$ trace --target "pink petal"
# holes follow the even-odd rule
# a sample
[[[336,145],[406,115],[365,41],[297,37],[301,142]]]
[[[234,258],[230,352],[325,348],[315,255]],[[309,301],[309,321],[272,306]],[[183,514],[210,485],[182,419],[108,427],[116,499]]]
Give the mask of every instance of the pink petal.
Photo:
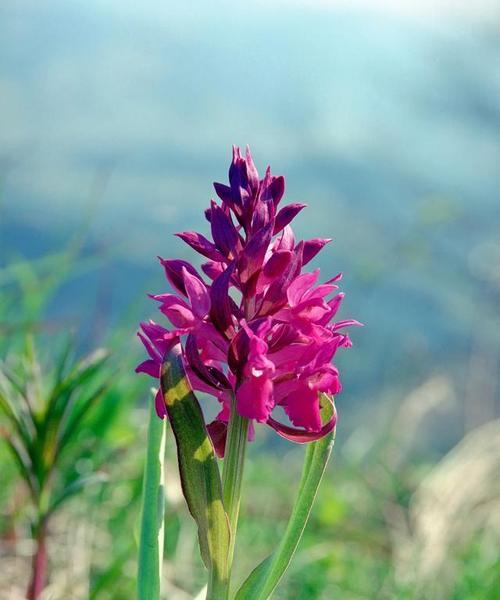
[[[227,434],[227,423],[219,420],[215,420],[207,425],[207,430],[213,444],[216,455],[220,458],[224,457]]]
[[[311,273],[305,273],[295,278],[288,288],[287,293],[288,301],[291,307],[296,306],[301,300],[304,294],[312,288],[316,282],[319,275],[319,269],[317,269]]]
[[[297,388],[288,395],[282,403],[288,416],[293,424],[297,426],[302,427],[307,430],[318,431],[321,427],[321,419],[318,392],[312,389],[305,383]]]
[[[223,202],[227,204],[231,204],[231,188],[227,185],[216,182],[214,182],[213,185],[217,195]]]
[[[182,275],[187,293],[194,315],[201,319],[207,315],[211,307],[210,298],[206,286],[202,281],[188,272],[187,270],[183,268]]]
[[[332,278],[325,282],[327,284],[334,283],[341,280],[343,276],[343,274],[344,273],[340,272]]]
[[[172,332],[155,323],[154,321],[150,320],[151,321],[141,323],[141,328],[149,339],[155,351],[159,356],[161,358],[174,344],[177,338],[176,332]],[[141,339],[145,345],[148,352],[154,360],[155,356],[151,354],[142,336],[140,334]]]
[[[150,341],[144,335],[139,332],[137,334],[144,346],[148,354],[151,358],[153,360],[158,361],[162,358],[161,357]]]
[[[213,201],[211,203],[211,220],[210,218],[212,235],[217,248],[225,257],[236,252],[239,242],[239,236],[229,214],[226,214],[222,208]],[[208,257],[214,259],[214,255]]]
[[[304,242],[303,259],[303,264],[305,265],[311,261],[322,249],[326,245],[333,240],[329,238],[321,239],[323,238],[313,238],[315,239],[308,240]]]
[[[149,359],[144,361],[137,366],[135,370],[136,373],[145,373],[149,375],[154,378],[158,379],[160,374],[160,364],[157,360]]]
[[[182,268],[186,268],[190,273],[199,278],[199,276],[195,268],[189,263],[183,260],[165,259],[158,257],[164,268],[166,277],[173,288],[181,292],[182,294],[187,295],[181,274]]]
[[[294,428],[283,424],[270,417],[266,423],[273,428],[280,436],[290,441],[297,443],[307,443],[319,440],[333,430],[336,424],[337,418],[336,414],[334,414],[328,423],[327,423],[317,432]]]
[[[224,270],[224,264],[219,262],[210,261],[206,263],[203,263],[201,267],[203,271],[211,280],[215,280]]]
[[[315,432],[294,428],[283,424],[269,417],[267,424],[273,428],[279,435],[290,441],[298,443],[308,443],[322,438],[333,430],[337,422],[337,413],[334,405],[332,401],[333,408],[333,412],[332,416],[327,423],[324,424],[319,431]]]
[[[261,292],[266,284],[280,277],[292,260],[292,252],[285,250],[280,250],[276,251],[273,251],[264,266],[258,284],[257,292]]]
[[[175,235],[184,241],[196,251],[206,257],[212,260],[224,262],[226,259],[219,251],[216,246],[201,234],[197,232],[183,232],[175,234]]]
[[[277,238],[275,250],[284,250],[293,251],[295,246],[295,239],[292,228],[288,224],[283,230],[281,237]]]
[[[323,298],[327,296],[332,292],[339,288],[335,285],[326,284],[322,284],[312,289],[304,295],[304,300],[306,299],[319,298]]]
[[[271,184],[271,195],[275,206],[277,206],[282,198],[284,194],[285,190],[285,180],[283,176],[273,176]]]
[[[179,303],[173,303],[167,304],[168,303],[161,305],[160,309],[169,319],[175,327],[186,328],[193,326],[194,322],[194,317],[192,311]]]
[[[348,320],[338,321],[332,325],[331,330],[334,331],[349,326],[363,326],[363,324],[356,320],[350,319]]]
[[[210,317],[213,324],[218,330],[226,335],[233,331],[233,322],[229,292],[231,277],[237,264],[233,261],[222,274],[218,276],[211,286],[210,291],[211,308],[210,313]]]
[[[293,313],[298,317],[313,322],[319,322],[325,315],[331,313],[328,304],[321,298],[311,298],[313,299],[308,299],[300,303],[293,309]]]
[[[270,379],[263,375],[259,377],[251,377],[243,382],[236,392],[237,408],[238,413],[242,416],[262,422],[266,422],[273,408],[273,400],[272,395],[273,389],[273,385]]]
[[[167,413],[164,399],[163,394],[161,388],[160,388],[156,394],[155,399],[155,408],[158,416],[162,419],[164,419],[167,415]]]
[[[288,225],[302,209],[307,206],[304,204],[294,203],[296,204],[290,204],[285,206],[277,213],[275,221],[274,231],[274,235],[282,230]]]
[[[250,150],[249,146],[246,144],[245,155],[246,169],[248,181],[252,190],[255,192],[258,188],[259,182],[259,175],[254,163]]]

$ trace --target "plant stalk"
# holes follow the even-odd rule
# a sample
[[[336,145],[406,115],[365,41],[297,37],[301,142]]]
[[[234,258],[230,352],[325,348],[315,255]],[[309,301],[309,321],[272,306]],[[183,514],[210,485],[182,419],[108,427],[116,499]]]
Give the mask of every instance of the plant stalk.
[[[231,415],[229,423],[223,470],[223,497],[225,509],[228,516],[231,534],[228,558],[228,574],[226,594],[225,598],[229,598],[229,591],[237,528],[239,512],[245,455],[247,440],[249,423],[248,419],[239,415],[236,410],[236,402],[233,396]]]
[[[41,595],[46,583],[47,575],[48,557],[46,544],[47,534],[47,519],[41,518],[36,528],[35,538],[36,550],[32,560],[32,572],[31,579],[26,596],[27,600],[37,600]]]

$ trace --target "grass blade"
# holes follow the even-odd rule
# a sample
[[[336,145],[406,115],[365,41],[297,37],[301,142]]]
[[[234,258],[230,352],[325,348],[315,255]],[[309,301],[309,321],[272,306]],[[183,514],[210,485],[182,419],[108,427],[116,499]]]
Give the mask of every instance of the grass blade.
[[[160,594],[161,573],[163,557],[164,511],[164,463],[166,422],[157,417],[154,406],[154,402],[151,402],[147,444],[147,454],[144,474],[138,571],[138,600],[159,600]]]

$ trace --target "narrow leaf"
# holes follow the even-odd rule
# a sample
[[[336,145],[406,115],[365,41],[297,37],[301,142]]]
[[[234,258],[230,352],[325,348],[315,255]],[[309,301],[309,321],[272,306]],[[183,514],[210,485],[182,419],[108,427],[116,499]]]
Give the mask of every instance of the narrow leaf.
[[[248,577],[236,594],[235,600],[267,600],[275,589],[289,565],[299,543],[308,520],[315,497],[333,447],[335,432],[335,428],[329,433],[317,441],[308,444],[305,457],[302,476],[297,497],[286,530],[276,551],[262,562]],[[321,393],[320,397],[324,422],[330,422],[336,410],[333,401],[327,396]]]
[[[165,421],[157,417],[153,401],[151,403],[147,444],[147,453],[144,474],[138,572],[138,600],[159,600],[160,594],[161,571],[163,558],[164,506],[164,483]]]
[[[61,430],[60,438],[57,445],[58,452],[64,449],[67,444],[77,432],[81,424],[85,417],[89,412],[105,394],[108,390],[109,386],[108,384],[102,384],[89,398],[79,399],[78,405],[74,406],[67,420],[62,426]]]
[[[190,511],[197,524],[199,541],[202,558],[210,573],[210,581],[209,590],[216,595],[218,590],[223,590],[228,576],[228,555],[230,532],[226,513],[224,509],[220,475],[214,450],[204,422],[202,411],[186,377],[180,345],[176,344],[165,356],[162,366],[161,383],[169,419],[176,439],[179,467],[183,492]]]
[[[22,415],[16,410],[16,407],[7,394],[4,394],[0,389],[0,413],[3,413],[10,423],[11,427],[17,434],[21,440],[26,451],[29,452],[32,442],[32,434],[30,432],[26,422]]]
[[[29,398],[28,391],[23,383],[17,375],[3,363],[0,367],[0,379],[3,377],[5,381],[9,386],[18,396],[22,402],[27,417],[29,418],[26,423],[33,434],[37,430],[38,422]]]
[[[38,492],[38,488],[36,480],[32,477],[32,466],[28,456],[25,453],[16,441],[14,437],[6,433],[2,433],[2,437],[17,463],[21,475],[28,486],[34,500],[36,500]]]
[[[88,486],[100,483],[104,483],[108,480],[108,476],[104,473],[95,473],[80,477],[68,484],[62,491],[59,496],[56,497],[51,504],[48,510],[48,514],[54,513],[59,507],[62,504]]]

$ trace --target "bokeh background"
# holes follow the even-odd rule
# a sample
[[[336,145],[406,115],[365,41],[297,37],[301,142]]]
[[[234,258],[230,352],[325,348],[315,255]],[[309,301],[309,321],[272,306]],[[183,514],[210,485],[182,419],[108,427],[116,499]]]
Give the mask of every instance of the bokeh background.
[[[3,362],[23,381],[29,361],[45,390],[67,337],[73,340],[75,360],[98,347],[109,348],[106,425],[105,435],[96,434],[97,418],[85,421],[71,448],[78,473],[105,473],[107,481],[82,486],[52,519],[49,538],[50,584],[43,598],[123,600],[134,597],[135,557],[149,382],[130,373],[142,352],[134,336],[138,321],[155,314],[145,294],[167,289],[156,256],[195,258],[172,233],[191,229],[206,230],[203,212],[213,194],[211,181],[225,181],[232,143],[251,146],[257,166],[286,176],[288,201],[310,205],[297,219],[298,236],[335,238],[315,261],[326,277],[343,270],[344,317],[355,317],[366,325],[353,333],[354,347],[337,358],[345,389],[337,401],[340,417],[335,453],[297,557],[275,597],[300,600],[342,598],[494,599],[499,596],[500,411],[500,5],[492,0],[430,2],[294,0],[244,2],[66,1],[3,0],[0,6],[0,347]],[[301,451],[260,430],[250,453],[238,556],[239,578],[272,549],[285,525],[300,469]],[[1,598],[22,598],[29,579],[33,509],[7,444],[0,445]],[[169,444],[165,598],[190,599],[203,584],[204,573],[195,546],[194,530],[180,496],[171,438]],[[5,381],[4,394],[17,394]]]

